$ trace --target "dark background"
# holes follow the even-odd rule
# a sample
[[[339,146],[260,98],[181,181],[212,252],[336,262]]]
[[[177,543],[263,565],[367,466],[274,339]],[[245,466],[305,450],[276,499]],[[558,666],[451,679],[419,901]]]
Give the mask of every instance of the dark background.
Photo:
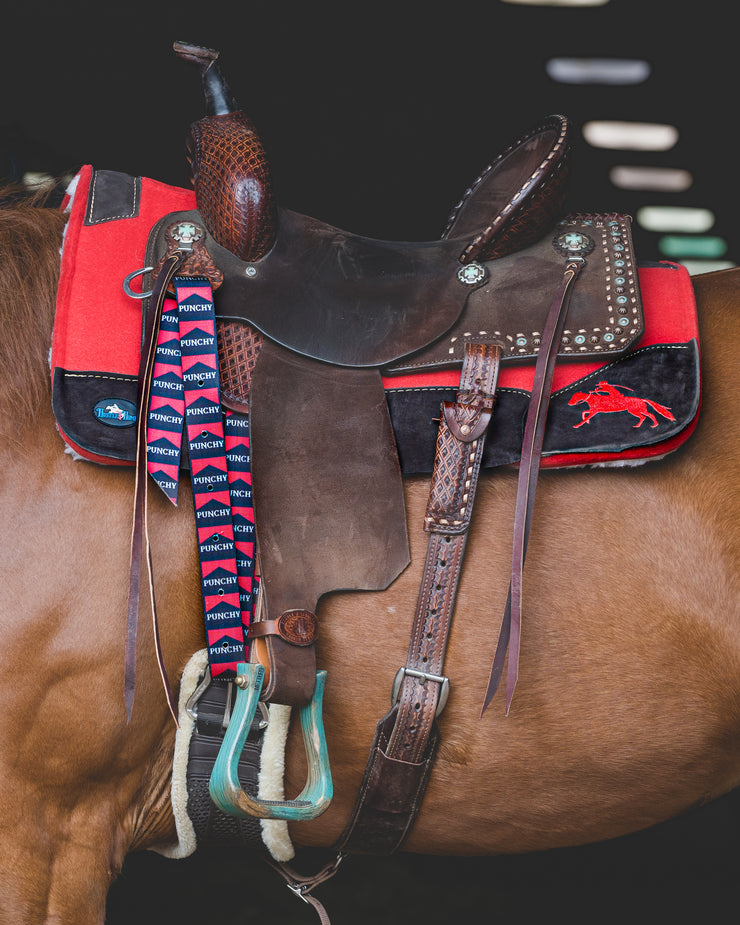
[[[495,0],[439,5],[427,3],[183,2],[106,4],[70,0],[67,4],[26,2],[5,11],[0,116],[0,176],[16,180],[29,170],[64,175],[86,162],[185,186],[184,133],[189,122],[203,115],[198,75],[170,52],[173,39],[185,39],[221,49],[222,65],[236,97],[263,133],[281,204],[365,235],[414,240],[438,237],[451,207],[485,164],[522,131],[552,111],[568,114],[576,126],[569,209],[631,212],[645,204],[683,204],[712,208],[732,262],[740,256],[740,232],[736,222],[737,52],[732,4],[717,0],[696,3],[614,0],[595,8],[518,7]],[[408,856],[386,859],[351,859],[319,893],[337,923],[383,921],[393,925],[413,916],[429,924],[487,917],[532,924],[552,915],[573,923],[735,921],[740,864],[737,792],[658,829],[608,843],[523,857],[466,860]],[[110,897],[108,925],[138,923],[315,922],[315,912],[295,898],[259,859],[234,853],[175,862],[147,854],[131,857]],[[580,126],[591,118],[663,121],[678,126],[681,139],[672,151],[652,155],[595,151],[580,139]],[[554,56],[644,58],[652,64],[651,77],[638,87],[565,86],[546,77],[545,62]],[[616,162],[691,169],[696,181],[682,194],[626,193],[610,186],[607,170]],[[657,236],[634,228],[639,259],[659,259]]]
[[[14,2],[0,60],[4,91],[0,119],[0,175],[18,176],[28,169],[62,173],[86,163],[186,186],[183,138],[188,123],[203,114],[198,75],[170,51],[173,39],[184,39],[221,49],[223,68],[239,102],[260,128],[271,161],[281,204],[365,235],[412,240],[437,238],[449,211],[481,169],[522,131],[553,111],[567,114],[576,125],[570,208],[581,211],[635,211],[644,204],[694,205],[713,209],[717,219],[711,233],[725,237],[732,262],[740,256],[740,235],[735,214],[737,50],[730,5],[723,0],[612,0],[599,7],[571,9],[515,5],[494,0],[439,4],[398,2],[227,2],[223,0],[106,4],[76,0],[65,3]],[[681,131],[676,147],[660,154],[595,150],[580,139],[580,127],[590,119],[668,122]],[[553,56],[639,58],[651,62],[650,78],[637,86],[569,86],[551,81],[544,65]],[[693,172],[694,185],[684,193],[623,192],[611,186],[607,174],[614,163],[685,168]],[[634,229],[640,259],[658,259],[658,235]]]
[[[539,925],[550,922],[572,925],[696,925],[737,922],[740,851],[740,790],[701,809],[641,833],[595,845],[520,856],[465,859],[403,854],[389,858],[352,857],[344,861],[334,879],[315,890],[334,925],[406,925],[411,922],[439,925],[482,922]],[[275,925],[319,925],[315,911],[288,891],[282,879],[258,857],[233,852],[170,862],[152,854],[131,855],[111,893],[106,925],[153,925],[165,922],[181,925],[213,925],[225,921],[238,925],[266,922]],[[327,859],[326,853],[305,852],[294,864],[302,874],[318,870]]]

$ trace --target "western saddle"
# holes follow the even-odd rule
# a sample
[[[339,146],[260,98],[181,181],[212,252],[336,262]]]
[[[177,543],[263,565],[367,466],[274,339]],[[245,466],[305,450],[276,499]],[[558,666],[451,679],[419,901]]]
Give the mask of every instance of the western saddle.
[[[546,117],[497,156],[476,179],[453,210],[440,241],[400,243],[363,238],[275,205],[266,157],[254,126],[236,105],[218,67],[216,51],[178,41],[175,52],[200,68],[208,115],[191,127],[187,146],[198,210],[170,213],[151,230],[146,263],[151,269],[150,338],[156,335],[156,315],[173,276],[208,279],[214,291],[220,350],[221,401],[226,408],[249,414],[261,600],[250,629],[252,660],[240,666],[238,699],[211,782],[212,799],[225,811],[287,819],[308,818],[324,810],[332,794],[321,721],[322,674],[316,671],[316,609],[321,595],[338,588],[385,590],[409,563],[401,474],[381,377],[429,369],[460,367],[461,377],[456,399],[443,404],[425,528],[429,543],[407,662],[396,675],[392,709],[379,721],[355,812],[338,846],[341,851],[393,852],[402,844],[421,801],[439,738],[436,722],[450,687],[442,666],[487,427],[493,414],[499,363],[524,359],[536,362],[535,382],[525,428],[515,526],[520,562],[524,559],[554,365],[557,358],[611,356],[624,353],[642,333],[643,318],[628,219],[618,214],[563,216],[568,167],[570,124],[562,115]],[[295,801],[261,803],[241,789],[235,767],[259,700],[293,705],[301,710],[310,767],[308,785]],[[521,575],[514,568],[506,617],[484,705],[495,695],[508,649],[507,711],[515,684],[521,604]],[[322,556],[313,555],[305,537],[304,523],[322,536]],[[178,231],[184,224],[198,228],[197,240],[186,248]],[[613,263],[625,267],[615,285]]]

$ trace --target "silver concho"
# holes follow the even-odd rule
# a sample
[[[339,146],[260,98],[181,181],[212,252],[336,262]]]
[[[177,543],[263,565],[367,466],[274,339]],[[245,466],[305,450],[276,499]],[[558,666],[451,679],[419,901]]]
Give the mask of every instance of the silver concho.
[[[457,275],[459,281],[465,285],[472,286],[477,285],[487,278],[487,271],[485,267],[475,262],[472,262],[459,268]]]
[[[182,246],[189,246],[198,241],[203,237],[204,233],[203,229],[198,225],[189,221],[183,221],[172,224],[168,229],[168,233],[170,237]]]
[[[584,257],[594,249],[595,243],[593,239],[588,235],[584,233],[572,230],[561,233],[553,239],[553,247],[567,257]]]

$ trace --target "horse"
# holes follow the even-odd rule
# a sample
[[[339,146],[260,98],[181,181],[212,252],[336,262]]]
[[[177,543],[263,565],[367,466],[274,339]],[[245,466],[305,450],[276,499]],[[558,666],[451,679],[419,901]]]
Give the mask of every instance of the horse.
[[[644,829],[727,793],[740,784],[740,614],[738,610],[740,432],[737,377],[733,375],[740,270],[725,270],[694,278],[702,343],[703,396],[698,428],[687,443],[667,458],[638,468],[542,472],[527,562],[525,638],[517,697],[508,717],[493,705],[481,718],[480,707],[496,625],[506,597],[510,539],[506,535],[516,489],[516,471],[507,469],[482,474],[447,656],[452,692],[441,722],[442,742],[421,811],[403,849],[414,853],[463,856],[517,854],[600,841]],[[2,209],[0,252],[3,382],[1,392],[4,588],[2,611],[3,690],[0,816],[0,922],[101,924],[108,890],[128,853],[168,844],[175,838],[168,792],[175,731],[162,691],[149,624],[143,623],[134,711],[127,724],[122,687],[132,493],[131,471],[79,461],[66,452],[51,412],[47,353],[52,330],[63,218],[57,211],[20,201]],[[290,824],[296,846],[331,847],[342,832],[360,784],[375,722],[386,711],[394,666],[403,664],[424,555],[423,531],[410,529],[411,564],[385,592],[334,592],[322,600],[320,662],[328,668],[324,716],[336,792],[331,807],[317,819]],[[149,525],[163,656],[175,683],[192,653],[203,646],[202,608],[187,484],[180,507],[152,494]],[[430,482],[415,476],[403,484],[409,525],[422,524]],[[300,734],[291,730],[286,759],[286,792],[299,788],[306,771]]]

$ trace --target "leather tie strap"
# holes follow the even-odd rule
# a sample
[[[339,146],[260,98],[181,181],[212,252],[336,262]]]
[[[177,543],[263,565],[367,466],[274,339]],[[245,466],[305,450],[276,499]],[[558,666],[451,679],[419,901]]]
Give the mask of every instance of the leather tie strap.
[[[141,581],[142,554],[146,546],[147,564],[157,660],[170,711],[177,725],[177,707],[168,679],[161,651],[151,575],[152,571],[150,550],[147,533],[147,415],[158,334],[163,305],[171,280],[187,256],[185,251],[177,250],[165,259],[155,281],[146,312],[138,379],[137,447],[135,471],[134,508],[131,545],[127,627],[125,654],[124,694],[127,722],[130,721],[134,701],[136,657]]]
[[[388,854],[398,850],[410,829],[420,806],[432,766],[439,736],[435,721],[447,699],[449,683],[442,670],[487,428],[492,415],[501,351],[498,345],[468,344],[456,402],[443,403],[434,468],[424,527],[430,534],[406,665],[397,672],[392,709],[378,724],[354,814],[339,842],[340,850]]]
[[[518,675],[522,605],[522,577],[530,529],[555,363],[574,283],[584,263],[583,258],[574,257],[568,260],[562,281],[552,300],[548,313],[537,359],[531,397],[526,420],[518,481],[515,511],[511,581],[497,647],[481,713],[481,717],[496,694],[503,671],[507,652],[510,648],[507,673],[506,710],[508,716]]]

